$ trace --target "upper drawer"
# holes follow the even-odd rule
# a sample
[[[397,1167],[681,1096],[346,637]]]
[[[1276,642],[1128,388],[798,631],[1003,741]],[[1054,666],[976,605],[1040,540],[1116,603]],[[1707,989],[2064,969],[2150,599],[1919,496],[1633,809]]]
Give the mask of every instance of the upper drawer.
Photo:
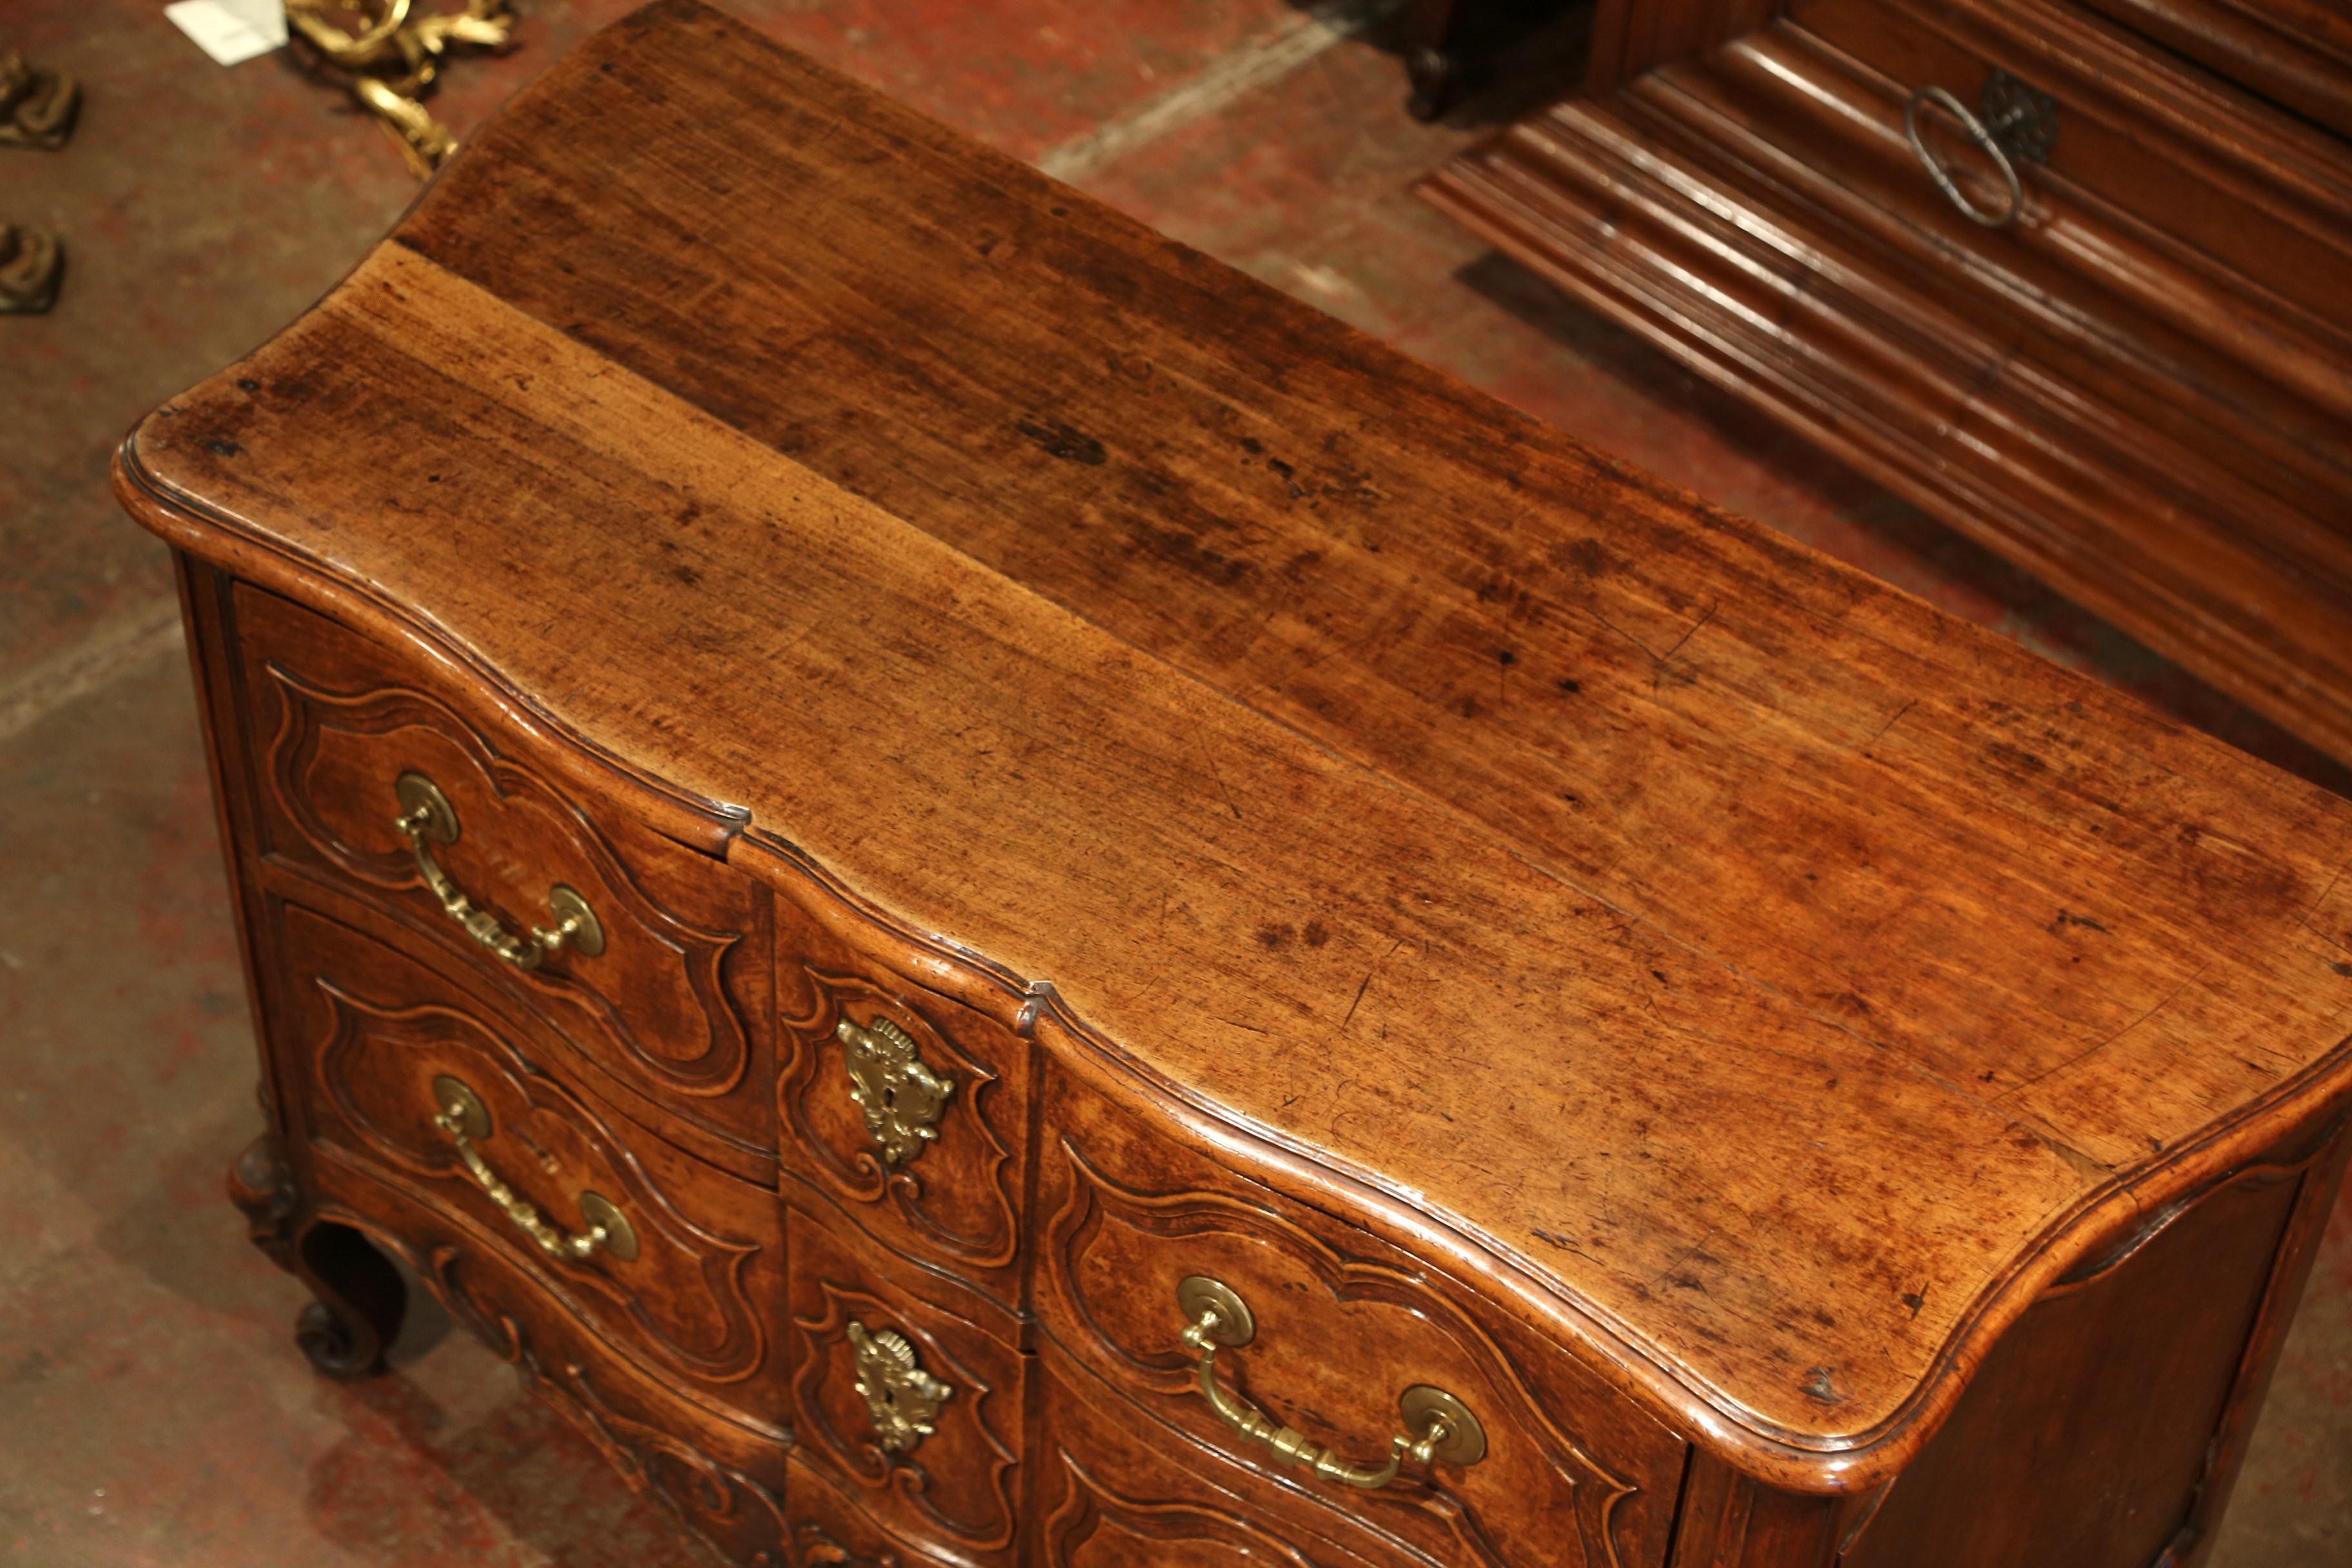
[[[850,1219],[892,1252],[947,1271],[1012,1310],[1019,1304],[1021,1242],[1034,1083],[1031,1043],[1018,1028],[1025,998],[979,970],[875,924],[798,866],[776,854],[746,854],[743,862],[773,889],[780,1057],[777,1093],[785,1165],[839,1205]]]
[[[1374,1540],[1454,1568],[1633,1568],[1664,1561],[1685,1447],[1590,1371],[1513,1319],[1395,1247],[1222,1166],[1118,1106],[1055,1063],[1046,1068],[1045,1130],[1039,1154],[1036,1310],[1041,1327],[1077,1362],[1191,1442],[1163,1438],[1166,1450],[1219,1454],[1280,1487],[1303,1529],[1328,1531],[1337,1512]],[[1307,1444],[1360,1473],[1388,1461],[1393,1436],[1423,1436],[1433,1390],[1452,1396],[1483,1433],[1484,1456],[1404,1459],[1393,1479],[1361,1487],[1277,1454]],[[1213,1281],[1230,1305],[1207,1334],[1223,1414],[1204,1395],[1199,1350],[1184,1337],[1219,1292],[1195,1281]]]
[[[625,784],[591,797],[559,778],[514,726],[421,666],[291,603],[241,584],[235,598],[247,741],[253,753],[258,853],[310,869],[438,939],[557,1021],[604,1092],[625,1105],[648,1100],[692,1129],[680,1142],[719,1158],[692,1134],[761,1157],[775,1152],[768,895],[755,881],[646,826],[654,805],[627,799]],[[577,932],[541,957],[533,935],[583,905],[593,918],[595,938]],[[410,834],[397,821],[422,795],[422,780],[446,804]]]

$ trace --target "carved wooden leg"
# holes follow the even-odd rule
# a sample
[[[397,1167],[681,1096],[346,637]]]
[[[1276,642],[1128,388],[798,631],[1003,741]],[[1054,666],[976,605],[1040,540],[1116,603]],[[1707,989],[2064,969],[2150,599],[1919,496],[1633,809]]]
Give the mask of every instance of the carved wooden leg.
[[[381,1370],[383,1352],[397,1335],[406,1304],[406,1287],[396,1268],[355,1229],[308,1216],[308,1205],[274,1136],[265,1134],[254,1140],[232,1165],[227,1183],[230,1197],[247,1217],[251,1240],[281,1267],[304,1282],[315,1298],[298,1316],[296,1342],[317,1370],[339,1380],[353,1380]]]

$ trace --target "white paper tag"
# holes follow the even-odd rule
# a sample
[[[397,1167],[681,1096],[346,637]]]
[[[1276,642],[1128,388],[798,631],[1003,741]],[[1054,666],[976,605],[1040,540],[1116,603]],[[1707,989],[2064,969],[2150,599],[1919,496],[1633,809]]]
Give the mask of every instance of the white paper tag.
[[[274,50],[286,43],[287,36],[282,0],[178,0],[164,7],[164,15],[218,64],[227,67]]]

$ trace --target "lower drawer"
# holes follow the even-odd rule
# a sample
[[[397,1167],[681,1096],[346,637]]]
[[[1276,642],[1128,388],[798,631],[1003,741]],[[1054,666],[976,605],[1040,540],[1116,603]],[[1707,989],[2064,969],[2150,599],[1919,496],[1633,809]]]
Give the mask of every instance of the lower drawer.
[[[909,1550],[884,1534],[840,1489],[795,1454],[789,1462],[786,1498],[788,1548],[782,1562],[790,1568],[927,1568],[935,1560]]]
[[[968,1287],[897,1259],[863,1237],[839,1212],[794,1183],[787,1183],[785,1210],[791,1283],[783,1331],[790,1365],[791,1415],[801,1459],[825,1476],[892,1534],[956,1563],[1010,1563],[1016,1554],[1030,1363],[1016,1345],[1017,1325],[1010,1314]]]
[[[1347,1531],[1335,1519],[1327,1522],[1349,1537],[1346,1546],[1318,1531],[1266,1481],[1201,1453],[1192,1440],[1149,1420],[1049,1344],[1040,1352],[1042,1419],[1033,1458],[1035,1470],[1032,1563],[1039,1568],[1232,1568],[1270,1563],[1286,1568],[1431,1568],[1430,1560]]]
[[[548,1065],[561,1059],[544,1027],[479,993],[470,978],[445,973],[352,927],[296,904],[277,906],[276,1078],[288,1126],[318,1163],[363,1173],[471,1237],[468,1250],[530,1275],[549,1300],[658,1380],[762,1421],[783,1405],[775,1320],[783,1291],[781,1226],[774,1194],[690,1158],[551,1077]],[[584,1245],[601,1225],[604,1242]]]
[[[516,1368],[525,1383],[582,1432],[634,1489],[657,1498],[733,1563],[776,1562],[785,1551],[784,1491],[789,1435],[779,1428],[730,1417],[650,1379],[558,1302],[541,1279],[482,1241],[475,1226],[417,1198],[330,1147],[312,1150],[305,1182],[316,1194],[319,1222],[349,1226],[402,1262],[460,1323]]]

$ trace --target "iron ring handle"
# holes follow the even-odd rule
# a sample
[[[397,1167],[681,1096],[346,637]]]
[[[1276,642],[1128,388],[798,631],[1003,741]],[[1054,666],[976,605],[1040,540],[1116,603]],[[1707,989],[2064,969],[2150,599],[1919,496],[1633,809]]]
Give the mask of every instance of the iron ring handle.
[[[1904,131],[1912,151],[1947,199],[1968,218],[1984,227],[1998,229],[2013,226],[2024,208],[2023,188],[2013,160],[1984,122],[1948,90],[1933,85],[1914,90],[1904,108]],[[1961,125],[1971,142],[1993,161],[2006,184],[2009,200],[2004,210],[1990,213],[1974,204],[1925,143],[1918,121],[1921,105],[1930,103],[1945,111]]]
[[[430,846],[456,842],[459,832],[457,816],[446,795],[425,775],[411,771],[399,774],[394,790],[402,810],[394,826],[407,839],[420,877],[448,916],[505,963],[530,971],[567,944],[588,957],[602,953],[605,942],[600,922],[583,898],[567,884],[555,884],[547,900],[558,921],[552,928],[532,930],[524,937],[509,932],[495,914],[469,899],[439,865]]]
[[[1225,1387],[1218,1378],[1214,1359],[1220,1348],[1245,1345],[1255,1336],[1255,1314],[1231,1288],[1203,1276],[1192,1276],[1178,1285],[1178,1303],[1189,1321],[1181,1339],[1195,1354],[1200,1392],[1221,1421],[1237,1435],[1269,1447],[1278,1458],[1310,1468],[1318,1478],[1361,1489],[1380,1489],[1397,1478],[1407,1460],[1421,1467],[1440,1459],[1465,1467],[1483,1459],[1487,1447],[1483,1426],[1459,1399],[1445,1391],[1422,1384],[1407,1388],[1398,1401],[1406,1431],[1391,1436],[1388,1457],[1379,1464],[1349,1461],[1274,1420]]]

